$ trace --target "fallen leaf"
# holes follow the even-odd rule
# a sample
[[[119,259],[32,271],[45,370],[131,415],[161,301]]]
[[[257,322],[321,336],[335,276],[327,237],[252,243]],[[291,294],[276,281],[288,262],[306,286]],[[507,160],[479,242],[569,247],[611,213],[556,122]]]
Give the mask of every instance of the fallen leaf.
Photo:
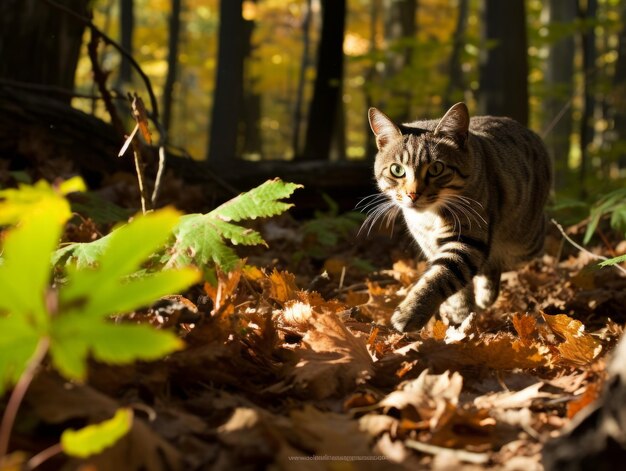
[[[588,384],[585,389],[583,394],[578,398],[567,403],[567,417],[570,419],[574,418],[580,411],[593,402],[599,397],[602,389],[599,381]]]
[[[558,350],[562,358],[575,364],[583,366],[589,364],[598,356],[602,349],[601,343],[593,337],[585,332],[585,327],[581,322],[563,314],[557,315],[549,315],[542,313],[543,318],[554,333],[564,339],[564,342],[558,345]]]
[[[519,337],[522,344],[527,345],[531,344],[533,339],[533,335],[536,331],[536,320],[534,317],[527,314],[517,314],[517,313],[513,315],[512,320],[513,325]]]
[[[530,407],[533,400],[540,398],[554,397],[556,395],[538,391],[544,386],[544,382],[539,382],[519,391],[506,391],[493,393],[478,397],[474,399],[474,405],[478,408],[489,409],[493,408],[506,409]]]
[[[301,394],[317,399],[321,399],[350,390],[372,375],[373,367],[372,359],[367,349],[366,340],[351,333],[342,321],[335,314],[323,314],[317,316],[302,340],[301,347],[293,351],[298,361],[285,372],[287,379],[268,388],[267,392],[278,392],[293,388]]]

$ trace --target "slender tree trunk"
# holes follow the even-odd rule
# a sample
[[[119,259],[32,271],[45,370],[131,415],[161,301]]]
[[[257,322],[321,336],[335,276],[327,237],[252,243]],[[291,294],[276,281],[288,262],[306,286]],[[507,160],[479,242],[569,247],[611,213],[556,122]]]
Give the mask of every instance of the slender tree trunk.
[[[256,91],[256,86],[257,78],[253,76],[246,64],[249,63],[253,53],[252,38],[255,26],[255,21],[245,19],[244,24],[245,35],[244,40],[244,79],[245,85],[242,91],[243,96],[241,129],[242,131],[242,144],[241,155],[247,155],[262,156],[262,141],[260,128],[261,108],[262,101],[260,96]]]
[[[365,86],[363,87],[365,96],[366,110],[377,105],[374,101],[372,91],[375,87],[375,82],[377,77],[376,62],[373,58],[377,50],[377,30],[380,17],[381,7],[380,0],[371,0],[370,7],[370,33],[369,54],[372,59],[372,65],[367,70],[365,74]],[[364,120],[367,138],[366,145],[366,156],[368,160],[373,160],[377,152],[377,148],[375,144],[375,140],[370,128],[368,113],[364,113]]]
[[[461,53],[465,44],[465,36],[467,25],[469,6],[469,0],[460,0],[459,3],[457,20],[453,38],[453,46],[449,62],[449,79],[444,96],[444,104],[445,108],[449,108],[455,103],[463,100],[465,88],[461,59]]]
[[[314,85],[313,97],[310,106],[304,153],[300,159],[304,160],[325,160],[329,158],[332,138],[337,122],[337,110],[341,96],[343,77],[343,44],[346,10],[346,0],[322,0],[322,27],[320,43],[318,48],[317,75]]]
[[[131,54],[133,53],[133,43],[134,17],[134,0],[120,0],[120,45]],[[123,89],[125,85],[130,84],[132,79],[132,67],[130,62],[127,57],[122,56],[120,66],[118,78],[116,85],[117,89]]]
[[[294,109],[294,117],[292,143],[292,147],[294,156],[300,155],[300,146],[302,123],[304,92],[306,80],[306,73],[310,64],[310,40],[311,20],[312,16],[311,9],[311,0],[306,0],[306,4],[302,24],[302,33],[303,49],[297,87],[296,98]]]
[[[172,107],[174,88],[177,76],[180,26],[181,0],[172,0],[171,7],[171,12],[169,20],[168,59],[167,57],[168,70],[163,92],[162,117],[162,124],[165,131],[169,134],[172,112]]]
[[[618,51],[618,56],[615,68],[613,91],[611,95],[613,103],[613,148],[617,147],[623,151],[618,154],[618,166],[622,169],[626,168],[626,23],[622,28],[619,34]],[[622,5],[620,18],[625,18],[626,12],[626,3]]]
[[[411,120],[411,103],[415,84],[411,72],[411,67],[413,62],[414,48],[412,42],[416,40],[417,30],[416,26],[417,0],[385,0],[385,9],[388,13],[385,22],[385,36],[392,50],[388,51],[388,58],[386,66],[386,81],[388,81],[393,92],[389,94],[389,100],[385,109],[388,114],[397,121],[404,122]]]
[[[584,99],[580,127],[580,136],[581,158],[579,172],[580,197],[583,198],[587,196],[586,181],[589,163],[589,148],[593,138],[593,125],[592,120],[595,103],[593,89],[594,80],[593,79],[596,55],[595,38],[593,27],[589,27],[581,34],[582,52],[583,74]],[[596,18],[597,8],[597,0],[579,1],[579,15],[581,19],[591,21]]]
[[[544,140],[554,162],[555,188],[560,189],[565,186],[570,150],[570,137],[573,129],[572,114],[575,39],[573,34],[562,38],[550,46],[549,56],[546,62],[545,79],[549,91],[549,95],[544,104],[543,128],[545,135]],[[577,13],[576,0],[550,0],[546,7],[547,19],[551,27],[570,25],[575,21]]]
[[[495,43],[494,47],[486,50],[481,62],[480,75],[480,86],[479,105],[481,114],[488,114],[512,117],[524,125],[528,124],[529,109],[528,102],[528,71],[526,21],[524,0],[484,0],[485,12],[483,24],[483,40]]]
[[[69,104],[72,96],[62,91],[70,92],[74,91],[74,79],[83,36],[84,24],[67,14],[40,0],[1,0],[0,5],[0,78],[39,85],[46,85],[52,87],[49,95]],[[87,17],[88,0],[65,0],[62,5]],[[59,88],[60,93],[55,93],[53,88]]]
[[[220,17],[217,71],[208,150],[208,160],[211,165],[218,167],[232,162],[236,155],[238,131],[238,126],[241,114],[245,44],[245,25],[242,15],[243,0],[220,0]]]

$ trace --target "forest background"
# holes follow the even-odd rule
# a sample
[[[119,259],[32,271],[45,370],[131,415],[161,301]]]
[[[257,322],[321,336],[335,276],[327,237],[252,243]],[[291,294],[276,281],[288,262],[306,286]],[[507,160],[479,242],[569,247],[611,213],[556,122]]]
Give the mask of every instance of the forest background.
[[[367,108],[375,105],[399,122],[438,117],[453,103],[465,100],[473,114],[509,115],[536,130],[546,141],[555,160],[557,192],[582,198],[599,188],[616,187],[623,181],[626,164],[626,104],[626,2],[618,0],[543,1],[451,0],[258,0],[174,0],[72,1],[30,0],[26,2],[3,1],[0,85],[60,99],[105,121],[112,121],[104,100],[93,98],[98,89],[88,48],[91,34],[84,21],[93,10],[93,25],[125,50],[101,43],[96,52],[103,74],[128,133],[134,124],[125,102],[127,92],[136,91],[149,103],[144,80],[149,79],[155,93],[150,108],[158,105],[160,126],[153,131],[172,153],[206,161],[223,173],[239,168],[235,161],[328,161],[371,162],[375,153],[367,119]],[[24,44],[29,44],[30,54],[24,54]]]

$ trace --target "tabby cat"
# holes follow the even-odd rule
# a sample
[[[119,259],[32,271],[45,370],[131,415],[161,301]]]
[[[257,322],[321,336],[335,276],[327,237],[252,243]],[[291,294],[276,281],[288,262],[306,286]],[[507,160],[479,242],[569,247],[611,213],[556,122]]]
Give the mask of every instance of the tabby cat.
[[[429,261],[429,268],[399,305],[391,318],[392,325],[400,331],[416,330],[424,326],[439,308],[452,323],[459,323],[478,307],[486,308],[498,298],[501,272],[542,253],[547,219],[543,212],[551,186],[551,164],[545,147],[537,135],[512,119],[490,116],[470,118],[465,103],[457,103],[440,120],[419,121],[397,126],[385,114],[374,108],[369,109],[369,121],[376,138],[378,152],[375,162],[375,177],[385,202],[374,211],[378,215],[401,211],[410,232]]]

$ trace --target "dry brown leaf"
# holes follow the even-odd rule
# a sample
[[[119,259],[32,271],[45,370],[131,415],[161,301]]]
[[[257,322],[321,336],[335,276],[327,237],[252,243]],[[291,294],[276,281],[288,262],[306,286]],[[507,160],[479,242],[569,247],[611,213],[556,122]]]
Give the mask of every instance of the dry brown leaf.
[[[567,416],[570,420],[583,409],[588,405],[595,401],[600,395],[602,389],[600,382],[594,382],[587,385],[584,392],[581,397],[578,398],[567,403]]]
[[[528,346],[524,345],[512,335],[508,333],[502,332],[498,334],[483,334],[476,338],[470,339],[464,342],[447,344],[433,339],[426,339],[417,349],[419,353],[429,364],[444,368],[454,365],[475,365],[494,369],[535,368],[541,366],[548,366],[550,361],[549,349],[541,344],[535,343]]]
[[[373,368],[372,359],[367,349],[366,340],[362,337],[357,337],[351,333],[342,321],[335,314],[322,314],[315,317],[301,343],[301,348],[295,349],[294,353],[298,359],[297,363],[286,371],[287,380],[267,389],[271,392],[278,392],[286,390],[293,386],[299,394],[316,399],[322,399],[351,389],[362,382],[372,374]]]
[[[477,408],[488,409],[496,408],[503,409],[525,408],[529,407],[534,399],[552,397],[556,395],[538,391],[544,386],[544,382],[539,382],[526,388],[519,391],[508,391],[493,393],[478,397],[474,399],[474,404]]]
[[[436,320],[432,328],[432,337],[436,340],[442,340],[444,339],[446,335],[447,327],[441,320]]]
[[[602,349],[601,343],[593,337],[585,332],[585,327],[581,322],[563,314],[557,315],[548,315],[542,312],[542,316],[553,332],[565,340],[557,346],[562,358],[580,366],[589,365],[598,355]]]
[[[288,301],[297,299],[297,293],[298,289],[295,280],[295,275],[285,271],[281,272],[276,269],[274,269],[272,273],[266,278],[269,280],[269,291],[268,296],[280,303],[285,303]]]
[[[234,295],[242,275],[241,266],[240,266],[230,272],[226,273],[218,269],[217,270],[217,286],[213,286],[209,283],[205,281],[204,288],[205,292],[213,302],[214,306],[214,312],[219,312],[223,310],[226,305]]]
[[[513,315],[512,320],[513,325],[520,339],[521,343],[525,345],[529,345],[532,343],[534,334],[536,333],[536,320],[534,317],[527,314],[517,314],[517,313]]]
[[[359,423],[348,416],[331,412],[323,412],[307,403],[302,410],[293,410],[290,414],[293,426],[291,432],[295,441],[305,449],[310,450],[317,456],[369,456],[374,455],[369,445],[370,435],[361,430]]]
[[[463,379],[459,373],[446,372],[440,375],[430,374],[428,370],[424,370],[416,380],[406,382],[401,389],[392,392],[379,402],[379,406],[387,410],[394,408],[401,411],[410,406],[417,410],[421,418],[428,421],[431,430],[435,430],[443,417],[451,413],[456,407],[463,384]]]

